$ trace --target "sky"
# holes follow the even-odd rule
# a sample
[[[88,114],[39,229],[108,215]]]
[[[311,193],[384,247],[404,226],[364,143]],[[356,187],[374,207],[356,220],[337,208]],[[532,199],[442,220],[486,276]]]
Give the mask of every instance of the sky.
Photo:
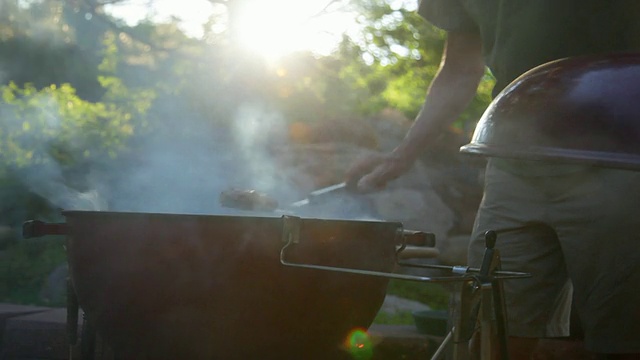
[[[318,17],[314,16],[324,9],[332,0],[253,0],[251,6],[243,9],[240,39],[244,46],[265,57],[274,58],[299,50],[310,50],[323,55],[328,54],[339,42],[343,33],[358,31],[354,14],[339,10],[340,2],[329,8],[329,14]],[[155,0],[153,9],[147,8],[148,0],[131,0],[122,5],[108,7],[107,11],[133,25],[139,21],[149,17],[155,20],[165,20],[172,16],[181,19],[183,30],[191,36],[198,37],[202,35],[202,25],[214,11],[221,11],[206,0]]]

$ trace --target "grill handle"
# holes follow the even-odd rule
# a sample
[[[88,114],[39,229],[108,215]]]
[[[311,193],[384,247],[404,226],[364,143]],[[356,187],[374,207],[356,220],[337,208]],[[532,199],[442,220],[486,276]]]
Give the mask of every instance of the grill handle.
[[[396,255],[398,259],[430,258],[437,258],[440,254],[438,249],[434,247],[436,242],[435,235],[436,234],[419,231],[403,229],[399,235],[401,238],[400,245],[396,245]]]
[[[24,239],[34,238],[41,237],[47,235],[67,235],[66,227],[66,223],[48,223],[38,220],[30,220],[23,223],[22,230],[22,235]]]
[[[407,259],[430,258],[437,258],[440,254],[439,250],[435,247],[415,246],[411,246],[398,247],[396,250],[396,255],[398,259]]]
[[[435,234],[420,231],[403,229],[402,232],[403,243],[409,245],[421,246],[430,247],[434,247],[436,244],[436,239]]]

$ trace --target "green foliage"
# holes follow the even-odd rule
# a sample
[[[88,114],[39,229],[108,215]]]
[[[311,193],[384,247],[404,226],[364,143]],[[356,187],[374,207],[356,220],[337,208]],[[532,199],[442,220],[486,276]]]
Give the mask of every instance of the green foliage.
[[[65,262],[64,240],[53,237],[45,237],[38,239],[23,240],[5,250],[0,259],[0,302],[17,303],[23,304],[59,306],[64,304],[56,303],[49,303],[40,298],[40,292],[49,274],[59,265]]]
[[[68,163],[74,159],[88,158],[94,156],[114,156],[124,146],[126,138],[133,134],[135,123],[131,120],[148,105],[136,98],[125,107],[114,103],[88,102],[78,97],[74,88],[67,83],[60,86],[52,85],[38,90],[32,84],[26,84],[22,89],[12,82],[7,85],[0,86],[0,90],[4,104],[0,110],[4,120],[0,126],[0,158],[3,164],[23,167],[32,164],[40,164],[53,160],[63,163]],[[104,86],[109,90],[107,94],[120,91],[121,85],[116,79],[104,78]]]
[[[121,134],[127,136],[132,135],[135,127],[139,127],[147,125],[145,115],[150,108],[156,96],[154,89],[141,87],[132,89],[125,84],[124,80],[118,77],[117,72],[119,61],[118,48],[116,44],[115,34],[109,32],[105,34],[104,41],[103,60],[97,68],[103,73],[97,77],[100,84],[106,91],[102,99],[103,106],[107,112],[106,116],[114,126],[120,127]]]
[[[391,280],[388,289],[388,293],[394,295],[426,304],[435,310],[441,310],[448,309],[449,303],[449,291],[440,285],[432,283],[414,282],[398,280]]]
[[[153,103],[155,91],[136,84],[125,84],[118,65],[122,62],[114,33],[90,31],[82,33],[83,40],[101,50],[88,53],[73,43],[74,29],[65,24],[62,9],[67,5],[64,1],[36,2],[28,6],[3,7],[0,29],[0,58],[3,64],[3,79],[7,82],[0,85],[0,187],[0,225],[17,229],[24,220],[37,218],[46,219],[51,215],[51,204],[34,194],[17,174],[29,169],[42,169],[43,165],[54,164],[67,168],[115,157],[127,148],[129,140],[144,128],[147,114]],[[48,237],[28,240],[3,238],[0,260],[0,301],[44,305],[62,305],[47,302],[40,298],[40,292],[49,273],[66,260],[61,238]],[[88,40],[89,35],[97,35],[101,37]],[[75,85],[79,85],[83,90],[79,93]]]
[[[246,102],[261,102],[282,113],[289,121],[316,122],[337,118],[366,117],[387,108],[398,109],[411,119],[419,111],[429,84],[438,70],[445,34],[428,24],[415,13],[394,7],[386,0],[353,0],[365,31],[361,37],[344,39],[338,51],[330,56],[320,57],[304,52],[291,55],[278,63],[269,63],[239,50],[225,32],[209,32],[203,40],[188,39],[173,21],[159,24],[148,21],[131,28],[105,14],[99,2],[84,2],[27,0],[22,2],[3,1],[0,16],[0,58],[3,64],[0,112],[0,181],[5,180],[9,169],[35,167],[50,161],[70,167],[114,158],[163,130],[172,134],[190,136],[194,130],[189,128],[187,119],[223,127],[233,125],[236,108]],[[35,241],[22,243],[6,251],[11,261],[0,261],[0,279],[23,273],[0,289],[0,295],[33,303],[44,274],[63,258],[60,243]],[[390,293],[427,303],[435,309],[447,305],[442,289],[423,284],[391,282]],[[492,79],[487,75],[475,100],[455,125],[462,130],[468,129],[489,102]],[[17,196],[14,203],[1,209],[0,219],[5,219],[8,212],[29,207]],[[38,203],[26,211],[31,217],[47,211]],[[220,13],[211,18],[209,26],[226,21]],[[220,5],[235,3],[221,1]]]
[[[358,39],[345,38],[336,56],[342,61],[340,78],[350,89],[341,91],[352,96],[342,99],[349,102],[351,110],[365,115],[374,114],[385,108],[393,108],[401,111],[410,119],[414,118],[420,110],[429,85],[438,71],[446,36],[445,32],[430,25],[415,12],[404,9],[395,9],[387,0],[354,0],[361,17],[361,23],[365,28],[364,35]],[[478,119],[490,101],[493,78],[488,74],[479,87],[477,96],[455,125],[459,130],[468,131]],[[334,88],[328,88],[327,92],[334,92]]]
[[[413,317],[411,311],[399,311],[393,314],[383,312],[379,312],[374,319],[373,323],[383,325],[413,325],[414,323]]]
[[[98,76],[98,81],[105,91],[102,102],[90,102],[79,97],[74,87],[67,83],[59,85],[52,84],[37,90],[31,82],[20,87],[13,82],[0,86],[3,102],[0,111],[4,121],[0,125],[0,161],[6,166],[21,167],[45,163],[52,160],[65,164],[70,164],[75,160],[99,157],[115,157],[126,145],[126,140],[134,134],[135,129],[144,125],[144,116],[152,104],[155,93],[150,89],[131,90],[115,75],[118,59],[113,35],[105,37],[104,59],[99,69],[104,75]]]
[[[434,310],[446,310],[449,306],[449,299],[450,295],[449,291],[442,286],[434,283],[414,282],[399,280],[391,280],[387,292],[388,294],[415,301],[420,302],[427,305]],[[379,312],[373,322],[377,324],[402,325],[413,325],[414,321],[411,311],[399,311],[393,314]]]

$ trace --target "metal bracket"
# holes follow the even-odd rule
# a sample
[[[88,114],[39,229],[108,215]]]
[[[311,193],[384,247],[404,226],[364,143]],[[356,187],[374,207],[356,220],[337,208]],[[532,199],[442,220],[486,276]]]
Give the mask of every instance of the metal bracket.
[[[282,242],[289,244],[290,243],[297,244],[300,240],[301,218],[296,216],[282,215],[283,226],[282,237]]]
[[[496,233],[490,230],[485,234],[486,246],[484,257],[480,268],[472,268],[465,266],[421,265],[416,267],[449,270],[454,276],[430,277],[338,267],[300,263],[293,263],[286,260],[286,250],[300,242],[301,219],[293,216],[283,216],[283,227],[282,240],[285,244],[280,250],[280,261],[282,265],[293,267],[383,277],[394,279],[427,282],[463,282],[462,290],[459,307],[459,318],[432,359],[436,359],[444,353],[444,349],[452,339],[454,343],[453,353],[454,359],[465,359],[470,356],[468,344],[476,329],[476,324],[480,324],[482,330],[481,335],[480,359],[490,359],[499,354],[503,360],[508,358],[506,347],[507,336],[506,311],[504,305],[504,295],[501,280],[531,277],[528,273],[505,271],[500,271],[500,259],[499,252],[494,248],[496,239]],[[402,242],[401,250],[407,245]],[[398,262],[399,265],[412,265]]]
[[[300,242],[300,232],[302,219],[294,216],[283,215],[283,224],[282,241],[285,245],[281,248],[280,255],[280,261],[282,265],[294,267],[329,271],[383,277],[394,279],[424,282],[456,282],[472,280],[477,281],[478,275],[481,271],[481,269],[456,266],[430,265],[412,265],[397,261],[398,265],[405,266],[410,266],[451,271],[455,276],[442,276],[436,277],[411,275],[392,272],[386,272],[358,269],[329,266],[313,264],[288,262],[286,254],[287,250]],[[530,274],[517,272],[499,271],[492,272],[492,279],[508,279],[530,277]]]

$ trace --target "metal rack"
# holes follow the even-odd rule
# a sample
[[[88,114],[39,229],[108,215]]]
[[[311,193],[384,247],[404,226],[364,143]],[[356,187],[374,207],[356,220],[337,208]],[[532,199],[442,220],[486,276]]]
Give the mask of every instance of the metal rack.
[[[433,355],[431,360],[440,359],[449,351],[453,360],[465,360],[471,357],[470,345],[472,341],[476,344],[473,351],[477,351],[476,358],[486,360],[499,358],[504,360],[508,359],[506,310],[502,280],[526,278],[532,276],[527,273],[500,270],[500,253],[495,247],[497,236],[496,231],[486,231],[485,236],[486,249],[480,269],[466,266],[453,266],[418,264],[398,260],[407,245],[403,237],[399,234],[400,245],[396,252],[396,263],[401,266],[450,271],[451,275],[437,277],[421,276],[328,266],[313,264],[295,263],[287,260],[287,251],[300,242],[300,217],[284,217],[283,241],[285,244],[280,251],[280,263],[285,266],[363,275],[410,281],[443,283],[462,282],[462,287],[456,311],[458,315],[441,344]]]

